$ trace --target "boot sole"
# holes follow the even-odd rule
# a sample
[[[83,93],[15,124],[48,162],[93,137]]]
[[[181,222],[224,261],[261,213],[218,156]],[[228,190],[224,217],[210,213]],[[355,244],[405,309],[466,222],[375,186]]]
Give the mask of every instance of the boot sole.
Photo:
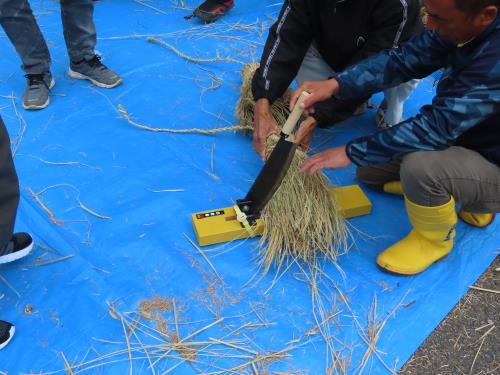
[[[116,82],[112,84],[107,84],[100,82],[97,81],[90,77],[80,73],[74,71],[70,68],[68,71],[68,74],[71,78],[79,80],[89,80],[93,84],[98,87],[105,88],[113,88],[121,84],[123,80],[121,78]]]
[[[44,104],[40,105],[25,105],[24,101],[22,104],[22,105],[25,110],[37,110],[46,108],[50,103],[50,94],[46,101]],[[52,77],[52,80],[50,84],[49,89],[50,91],[55,85],[55,81]]]
[[[7,345],[12,339],[15,333],[15,328],[16,327],[12,326],[9,331],[9,337],[4,343],[0,344],[0,350],[7,346]]]
[[[25,248],[14,253],[8,254],[0,257],[0,264],[3,264],[12,262],[22,258],[28,255],[31,251],[33,247],[33,241],[30,245]]]
[[[442,260],[447,257],[448,257],[451,252],[450,250],[450,253],[446,254],[440,258],[436,260],[430,264],[425,268],[421,270],[413,272],[412,273],[408,272],[393,270],[387,268],[381,265],[377,262],[376,263],[379,268],[384,271],[394,275],[403,276],[414,276],[419,274],[423,272],[429,268],[434,264]]]

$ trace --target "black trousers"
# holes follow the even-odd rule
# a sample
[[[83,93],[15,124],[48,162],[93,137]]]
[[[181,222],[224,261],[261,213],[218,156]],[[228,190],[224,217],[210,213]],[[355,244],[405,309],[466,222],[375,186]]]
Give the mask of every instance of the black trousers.
[[[15,222],[17,209],[19,201],[19,184],[12,157],[10,145],[10,140],[4,122],[0,116],[0,248],[6,245],[10,240],[12,236]]]

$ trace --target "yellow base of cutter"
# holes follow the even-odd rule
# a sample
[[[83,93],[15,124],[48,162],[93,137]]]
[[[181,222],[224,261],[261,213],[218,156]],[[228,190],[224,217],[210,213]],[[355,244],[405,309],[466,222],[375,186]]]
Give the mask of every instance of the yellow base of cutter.
[[[236,218],[236,213],[233,206],[225,208],[197,213],[192,214],[192,221],[195,233],[199,244],[203,246],[232,241],[238,239],[250,238],[250,234]],[[349,218],[369,214],[371,211],[371,203],[358,185],[351,185],[331,189],[330,194],[335,197],[336,201],[341,213],[345,218]],[[264,223],[260,218],[252,228],[256,236],[262,235],[264,228]]]
[[[225,208],[192,214],[192,220],[197,239],[200,245],[204,246],[218,243],[227,242],[238,239],[249,238],[250,234],[237,219],[234,207],[227,207]],[[260,218],[252,228],[256,236],[261,236],[264,228],[264,222]]]
[[[335,199],[340,212],[344,218],[349,218],[366,215],[370,213],[372,208],[372,204],[358,185],[350,185],[348,186],[343,186],[330,189],[330,193]]]

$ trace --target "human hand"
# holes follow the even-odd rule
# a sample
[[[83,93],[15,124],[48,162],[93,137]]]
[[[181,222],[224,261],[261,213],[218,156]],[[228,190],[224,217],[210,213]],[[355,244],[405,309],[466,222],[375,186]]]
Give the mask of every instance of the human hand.
[[[332,148],[316,154],[305,161],[301,167],[300,171],[309,175],[311,175],[322,169],[335,169],[344,168],[350,165],[351,161],[348,157],[346,151],[346,146],[339,146],[341,147]]]
[[[254,109],[254,120],[253,143],[254,150],[260,155],[261,159],[265,159],[265,146],[268,136],[272,134],[280,134],[280,129],[271,113],[269,101],[262,97],[261,99],[257,100]]]
[[[302,145],[308,148],[312,140],[314,129],[316,128],[317,124],[316,120],[312,117],[307,117],[300,125],[298,130],[295,135],[294,143]]]
[[[311,95],[304,99],[302,105],[304,109],[304,114],[310,115],[310,114],[314,113],[314,104],[328,99],[339,92],[339,85],[337,80],[333,79],[328,80],[310,81],[305,82],[292,94],[290,102],[290,110],[293,109],[301,93],[305,91],[311,94]]]

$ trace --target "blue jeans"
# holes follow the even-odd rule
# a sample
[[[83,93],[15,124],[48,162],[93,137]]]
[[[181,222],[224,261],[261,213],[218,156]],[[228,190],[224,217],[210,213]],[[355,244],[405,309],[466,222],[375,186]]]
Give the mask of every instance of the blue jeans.
[[[22,61],[22,69],[28,74],[38,74],[50,71],[50,54],[46,43],[27,0],[0,0],[0,23],[14,46]],[[72,61],[78,61],[93,58],[96,42],[96,32],[93,20],[93,0],[61,0],[61,14],[65,40],[69,56]]]

